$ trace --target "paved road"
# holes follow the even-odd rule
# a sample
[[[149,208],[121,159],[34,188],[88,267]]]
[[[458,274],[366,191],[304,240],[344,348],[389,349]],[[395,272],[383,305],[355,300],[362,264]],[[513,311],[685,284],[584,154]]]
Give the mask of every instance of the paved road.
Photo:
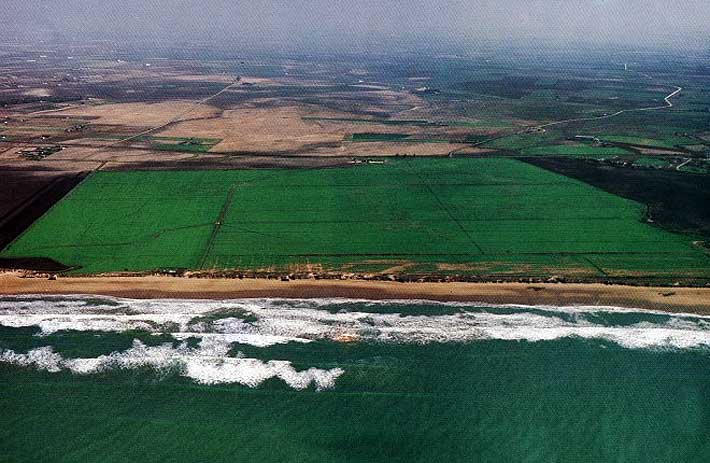
[[[585,117],[568,119],[546,123],[541,125],[526,127],[513,133],[496,137],[473,144],[465,148],[460,148],[449,153],[450,157],[458,152],[470,147],[476,147],[499,139],[521,134],[534,130],[541,130],[548,127],[578,122],[595,121],[613,118],[626,113],[634,112],[658,110],[670,108],[674,106],[671,99],[681,92],[684,88],[674,85],[675,90],[669,94],[664,99],[665,105],[620,110],[611,114],[607,114],[600,116]],[[654,80],[649,74],[640,73],[644,76]]]
[[[599,120],[612,118],[625,113],[643,111],[666,109],[674,106],[670,99],[682,91],[682,87],[676,87],[678,88],[663,99],[666,105],[649,107],[637,108],[621,110],[611,114],[584,118],[576,118],[553,122],[533,127],[535,129],[541,129],[552,126],[575,122]]]
[[[683,162],[676,167],[676,170],[679,171],[680,171],[682,167],[683,167],[689,163],[694,159],[691,158],[689,158]]]

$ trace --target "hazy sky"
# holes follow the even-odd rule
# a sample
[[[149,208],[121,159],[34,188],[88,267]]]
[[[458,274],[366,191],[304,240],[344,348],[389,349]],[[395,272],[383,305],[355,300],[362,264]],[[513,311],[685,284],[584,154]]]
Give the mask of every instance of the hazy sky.
[[[428,41],[443,49],[448,45],[475,46],[483,41],[514,41],[543,40],[562,45],[572,43],[678,46],[689,48],[705,47],[710,33],[710,0],[363,0],[38,0],[3,0],[3,15],[0,21],[0,37],[5,38],[22,38],[27,32],[58,33],[67,39],[102,38],[118,40],[146,40],[160,44],[178,41],[208,41],[279,49],[363,51],[389,43],[418,43]]]

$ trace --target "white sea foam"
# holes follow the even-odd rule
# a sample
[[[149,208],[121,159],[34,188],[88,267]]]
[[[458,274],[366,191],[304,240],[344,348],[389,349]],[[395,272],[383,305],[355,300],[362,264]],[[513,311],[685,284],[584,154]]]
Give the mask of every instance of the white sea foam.
[[[292,342],[306,343],[318,340],[396,343],[472,342],[484,340],[503,340],[536,342],[571,337],[611,341],[627,348],[666,348],[681,349],[710,347],[710,317],[607,307],[497,306],[457,303],[438,303],[427,301],[391,301],[383,302],[336,299],[306,300],[254,299],[215,301],[171,300],[136,300],[105,298],[86,298],[76,296],[43,300],[36,297],[0,299],[0,325],[11,327],[38,327],[43,336],[65,330],[119,332],[137,329],[169,334],[182,343],[177,348],[169,344],[150,347],[137,342],[128,350],[96,358],[65,359],[46,346],[24,354],[8,351],[0,351],[0,361],[52,371],[66,370],[86,374],[109,368],[134,368],[146,366],[157,369],[174,369],[200,383],[238,383],[253,387],[270,378],[279,378],[298,390],[312,384],[318,389],[330,388],[343,371],[339,369],[325,370],[313,368],[297,372],[289,362],[277,360],[267,361],[235,357],[228,354],[234,344],[249,345],[260,348]],[[200,341],[197,348],[188,347],[186,341],[192,337]],[[403,313],[385,313],[401,305]],[[626,321],[615,321],[621,313]]]
[[[338,299],[296,300],[266,299],[251,299],[219,301],[98,299],[92,298],[93,305],[86,305],[81,297],[75,296],[56,300],[39,300],[35,297],[17,298],[7,302],[0,301],[0,325],[16,327],[38,326],[44,335],[63,330],[119,332],[136,329],[170,333],[177,339],[216,337],[223,342],[246,344],[261,347],[290,342],[308,342],[316,339],[407,343],[460,342],[493,339],[529,341],[533,342],[574,336],[591,339],[605,339],[630,348],[668,347],[673,348],[686,348],[710,345],[710,318],[687,314],[676,315],[660,312],[604,307],[503,306],[508,310],[500,311],[501,306],[464,303],[437,303],[429,301],[390,301],[384,302]],[[451,314],[423,315],[427,307],[415,310],[416,316],[405,313],[377,313],[377,309],[393,304],[412,307],[429,306],[440,310],[441,306],[453,308]],[[616,314],[638,314],[640,321],[630,325],[599,322]],[[249,316],[252,320],[248,322],[232,314],[236,312]],[[96,305],[97,301],[106,300],[106,305]],[[656,317],[653,323],[646,320],[650,317]]]
[[[61,372],[63,359],[60,355],[54,352],[52,347],[46,346],[31,350],[25,354],[18,354],[11,350],[0,350],[0,361],[4,363],[9,363],[25,367],[34,367],[38,369],[53,372]]]
[[[190,348],[184,343],[175,348],[169,343],[158,346],[147,346],[136,339],[132,347],[122,352],[116,352],[94,358],[84,358],[66,359],[49,347],[36,348],[25,354],[17,353],[11,350],[0,351],[0,361],[26,367],[31,367],[52,372],[66,370],[79,374],[88,374],[115,369],[130,369],[148,367],[158,370],[175,371],[202,384],[237,383],[250,387],[256,387],[268,379],[279,378],[294,389],[304,389],[313,384],[317,390],[330,389],[344,370],[338,368],[326,370],[313,368],[297,372],[289,361],[263,361],[251,358],[228,357],[229,344],[210,337],[206,343],[204,339],[198,348]]]

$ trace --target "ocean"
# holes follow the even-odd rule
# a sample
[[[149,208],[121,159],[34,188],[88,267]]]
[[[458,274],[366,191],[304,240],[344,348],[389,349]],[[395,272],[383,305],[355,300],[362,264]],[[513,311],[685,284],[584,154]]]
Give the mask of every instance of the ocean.
[[[215,301],[173,300],[132,300],[93,296],[0,296],[0,461],[24,462],[213,461],[306,462],[521,461],[706,462],[710,454],[710,317],[606,307],[502,306],[424,301],[310,300],[252,299]]]

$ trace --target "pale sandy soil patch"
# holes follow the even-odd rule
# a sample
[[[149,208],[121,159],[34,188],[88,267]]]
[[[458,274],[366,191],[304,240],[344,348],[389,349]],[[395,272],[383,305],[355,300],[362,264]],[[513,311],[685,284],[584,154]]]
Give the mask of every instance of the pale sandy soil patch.
[[[73,160],[89,160],[97,162],[129,162],[176,161],[194,157],[194,153],[162,151],[153,151],[142,149],[135,149],[119,147],[99,148],[71,146],[51,156],[52,161]]]
[[[30,89],[23,92],[23,95],[39,97],[47,97],[51,96],[52,92],[47,88],[33,88],[35,89]]]
[[[437,143],[346,142],[346,138],[356,132],[412,134],[413,138],[435,136],[446,138],[452,136],[463,136],[467,132],[459,128],[425,128],[414,126],[385,125],[376,121],[371,123],[330,120],[312,120],[307,117],[328,118],[359,118],[347,113],[339,113],[303,105],[268,106],[268,100],[225,111],[217,118],[201,120],[191,120],[173,124],[155,134],[162,136],[213,138],[222,140],[209,151],[216,153],[243,152],[301,152],[305,154],[326,154],[350,156],[361,155],[392,155],[399,154],[422,155],[444,155],[453,150],[465,148],[466,144]]]
[[[301,149],[310,144],[327,143],[340,143],[346,134],[363,127],[352,124],[323,124],[316,121],[304,120],[303,117],[313,115],[301,107],[296,106],[266,107],[265,108],[249,107],[224,111],[220,118],[207,120],[192,120],[174,124],[158,133],[162,136],[213,138],[223,140],[213,148],[211,152],[232,152],[236,151],[255,152],[287,151]]]
[[[381,85],[370,84],[366,84],[362,83],[364,84],[354,84],[350,85],[351,87],[358,88],[368,89],[381,90],[387,90],[390,88],[389,87]]]
[[[24,148],[19,146],[13,145],[0,145],[0,160],[15,160],[20,156],[16,153],[20,150]]]
[[[75,146],[66,146],[62,150],[57,152],[46,158],[44,161],[51,162],[77,160],[86,160],[99,152],[99,148],[94,148]]]
[[[634,149],[645,155],[683,155],[684,153],[677,151],[664,149],[650,148],[645,148],[634,146]]]
[[[181,115],[180,120],[194,118],[213,117],[219,114],[219,109],[205,104],[197,105],[192,101],[179,100],[154,103],[128,103],[108,104],[77,108],[62,112],[67,116],[81,116],[98,117],[92,122],[100,124],[123,125],[153,127],[168,123],[176,117],[189,111],[189,114]]]
[[[47,170],[45,171],[77,172],[93,170],[100,166],[102,162],[89,160],[70,160],[52,159],[53,155],[43,160],[37,161],[27,160],[19,157],[7,160],[0,157],[0,171],[7,169],[33,170],[38,171]]]
[[[103,161],[114,163],[142,163],[163,162],[169,162],[185,160],[195,158],[195,153],[141,150],[122,149],[116,150],[103,151],[91,157],[92,160]]]
[[[401,155],[424,156],[445,156],[452,151],[459,150],[467,147],[468,145],[462,144],[440,143],[412,143],[362,142],[354,143],[344,143],[340,150],[332,150],[334,155],[357,156],[392,156]],[[486,150],[479,150],[478,153],[484,153]]]

